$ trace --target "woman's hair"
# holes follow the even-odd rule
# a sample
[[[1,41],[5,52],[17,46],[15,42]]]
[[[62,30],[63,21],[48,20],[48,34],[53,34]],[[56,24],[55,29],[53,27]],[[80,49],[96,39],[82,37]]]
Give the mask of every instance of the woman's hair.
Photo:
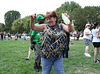
[[[94,22],[93,28],[95,29],[98,25],[98,22]]]
[[[51,17],[55,17],[54,18],[56,17],[56,23],[58,22],[58,17],[55,11],[50,11],[52,12],[47,12],[45,16],[45,18]]]

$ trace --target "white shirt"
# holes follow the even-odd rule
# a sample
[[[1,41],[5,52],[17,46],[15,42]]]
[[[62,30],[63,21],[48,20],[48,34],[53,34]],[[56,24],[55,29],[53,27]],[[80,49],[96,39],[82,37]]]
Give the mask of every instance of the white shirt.
[[[84,36],[82,37],[90,40],[92,36],[93,35],[86,35],[85,32],[90,33],[92,32],[87,28],[84,30]]]
[[[100,30],[96,28],[94,29],[92,29],[93,38],[92,42],[100,42],[100,38],[97,38],[97,32]]]

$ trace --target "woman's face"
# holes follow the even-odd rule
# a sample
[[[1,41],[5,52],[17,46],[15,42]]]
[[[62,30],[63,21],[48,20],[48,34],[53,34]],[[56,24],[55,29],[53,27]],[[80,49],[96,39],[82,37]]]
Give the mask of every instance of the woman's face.
[[[88,30],[90,27],[90,25],[87,25]]]
[[[48,25],[50,26],[54,26],[56,23],[56,17],[48,17],[47,20]]]

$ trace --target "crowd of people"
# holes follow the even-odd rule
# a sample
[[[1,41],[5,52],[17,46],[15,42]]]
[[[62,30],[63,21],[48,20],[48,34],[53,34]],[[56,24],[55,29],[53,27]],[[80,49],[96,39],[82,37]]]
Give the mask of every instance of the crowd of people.
[[[73,28],[70,22],[66,27],[66,24],[61,23],[59,24],[57,23],[58,19],[58,18],[55,11],[51,11],[53,12],[47,12],[46,16],[45,17],[47,21],[47,24],[45,24],[35,25],[34,22],[37,16],[35,15],[37,14],[32,15],[31,18],[30,26],[32,30],[40,32],[44,33],[43,34],[43,40],[40,50],[41,48],[42,57],[41,55],[42,70],[42,74],[50,74],[50,72],[53,65],[56,73],[57,74],[64,74],[63,63],[63,58],[65,53],[65,57],[68,58],[68,53],[70,38],[68,38],[68,33],[72,32],[73,30]],[[97,59],[97,57],[99,50],[100,44],[99,29],[98,30],[99,25],[98,22],[94,22],[94,25],[92,31],[90,31],[90,28],[91,24],[86,24],[84,32],[83,40],[86,46],[85,49],[85,53],[83,54],[87,57],[91,57],[91,56],[88,52],[90,43],[93,43],[94,53],[94,57],[93,62],[98,63],[100,63],[100,60]],[[77,32],[76,36],[77,38],[78,41],[80,36],[80,35],[81,34]],[[66,13],[65,15],[68,17],[68,16]]]
[[[65,23],[59,23],[58,25],[58,17],[55,11],[50,11],[52,12],[47,12],[45,16],[45,17],[41,15],[37,16],[36,15],[36,14],[31,15],[30,24],[30,29],[31,27],[30,34],[30,44],[28,53],[28,57],[25,58],[25,60],[30,60],[31,51],[34,50],[34,68],[36,71],[40,71],[38,70],[42,69],[42,74],[50,74],[52,66],[54,66],[55,73],[58,74],[66,74],[64,73],[63,62],[63,57],[68,58],[69,45],[70,39],[70,32],[72,32],[74,30],[72,25],[70,21],[70,23],[66,25]],[[83,38],[83,40],[86,46],[85,49],[85,53],[83,54],[87,57],[91,57],[91,56],[88,52],[90,44],[91,43],[93,43],[94,55],[94,57],[93,62],[98,63],[100,63],[100,60],[96,58],[98,57],[97,56],[99,51],[100,43],[100,27],[98,22],[94,22],[92,30],[90,30],[91,24],[86,24],[84,31]],[[14,40],[17,40],[19,36],[20,40],[22,35],[23,35],[23,41],[26,40],[27,40],[26,35],[26,34],[24,31],[23,34],[20,34],[16,33],[15,36]],[[78,31],[76,35],[77,39],[75,40],[79,40],[80,34]],[[0,33],[1,37],[1,40],[3,40],[4,36],[3,32]],[[11,38],[11,34],[10,33],[6,34],[8,35],[8,40],[12,39]],[[63,14],[69,19],[69,15],[66,13]],[[45,19],[47,24],[44,24]],[[35,22],[36,19],[37,21],[37,23],[33,23]],[[41,65],[42,63],[42,67]]]
[[[22,34],[17,32],[16,34],[12,34],[9,32],[7,33],[3,32],[5,33],[1,32],[0,35],[0,40],[2,41],[6,39],[7,37],[8,39],[8,41],[12,39],[15,40],[21,39],[19,40],[23,39],[24,42],[26,40],[27,42],[27,36],[26,38],[27,34],[24,32]],[[23,37],[22,38],[22,36],[23,36]]]
[[[57,74],[64,74],[63,63],[63,58],[64,54],[67,56],[65,56],[67,59],[68,55],[67,55],[69,47],[68,46],[70,39],[68,38],[67,40],[67,35],[69,35],[69,33],[73,31],[73,28],[71,22],[68,24],[67,25],[63,23],[58,24],[58,17],[55,11],[50,11],[52,12],[47,12],[45,18],[47,20],[47,24],[42,23],[44,22],[37,24],[39,25],[34,24],[35,19],[37,20],[39,16],[36,16],[36,14],[31,15],[30,27],[32,31],[33,30],[35,32],[42,33],[43,40],[42,41],[41,48],[38,43],[38,39],[34,41],[33,40],[31,41],[30,39],[31,46],[29,48],[29,56],[30,54],[30,49],[32,50],[33,48],[35,52],[38,51],[42,51],[41,52],[41,56],[40,56],[39,56],[40,54],[40,53],[36,52],[38,53],[37,61],[39,58],[41,58],[39,63],[42,63],[42,74],[50,74],[50,72],[53,65],[56,73]],[[26,57],[28,58],[24,58],[27,60],[29,60],[29,57]],[[69,19],[69,17],[65,12],[65,14]],[[36,35],[33,33],[34,34],[33,37],[34,39]],[[34,55],[34,59],[36,57],[35,53]],[[34,69],[38,71],[40,70]],[[40,21],[43,20],[42,18]],[[66,51],[65,53],[63,52]],[[35,62],[36,64],[36,59]],[[38,61],[37,63],[38,66]],[[36,47],[37,45],[37,49]]]

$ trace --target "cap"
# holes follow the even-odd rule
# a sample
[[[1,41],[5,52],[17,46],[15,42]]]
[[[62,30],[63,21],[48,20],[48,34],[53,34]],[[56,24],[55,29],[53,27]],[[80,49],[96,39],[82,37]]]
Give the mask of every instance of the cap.
[[[38,16],[37,16],[36,20],[43,19],[45,18],[41,15],[40,15]]]
[[[91,24],[86,24],[85,28],[86,27],[89,25],[91,26]]]

